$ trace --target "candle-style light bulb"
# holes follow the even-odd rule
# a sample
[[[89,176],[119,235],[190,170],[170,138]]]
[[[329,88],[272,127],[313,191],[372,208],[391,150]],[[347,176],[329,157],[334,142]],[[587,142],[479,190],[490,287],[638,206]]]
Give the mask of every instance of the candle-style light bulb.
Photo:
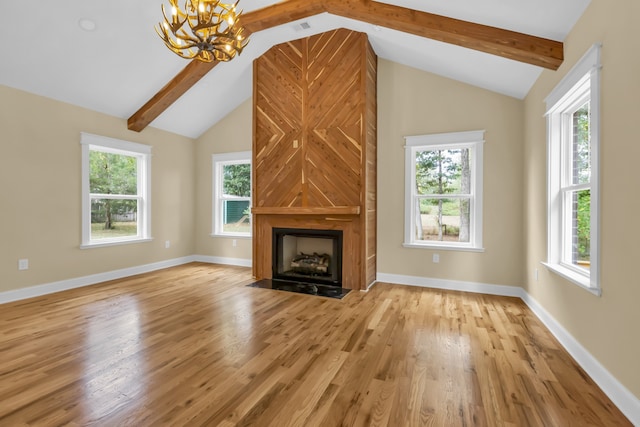
[[[172,6],[171,12],[172,16],[173,24],[176,24],[178,19],[178,12],[176,7],[174,6]]]

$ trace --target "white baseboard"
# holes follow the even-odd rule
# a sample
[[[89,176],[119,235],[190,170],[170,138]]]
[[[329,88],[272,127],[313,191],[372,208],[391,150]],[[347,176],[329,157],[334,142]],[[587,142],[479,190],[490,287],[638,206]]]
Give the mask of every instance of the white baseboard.
[[[95,274],[81,277],[58,281],[4,292],[0,292],[0,304],[44,295],[91,285],[103,282],[122,278],[188,263],[194,261],[193,255],[144,265]]]
[[[247,267],[252,267],[252,259],[234,258],[213,256],[193,255],[194,261],[207,263],[229,265]]]
[[[521,287],[458,281],[381,273],[377,273],[377,281],[395,284],[418,286],[447,290],[452,290],[515,297],[520,297],[531,310],[558,340],[567,351],[632,423],[633,425],[640,426],[640,400],[623,385],[592,355],[552,316],[545,310],[541,304],[532,297]]]
[[[567,351],[594,381],[635,426],[640,426],[640,400],[623,385],[590,353],[550,314],[544,309],[542,305],[521,288],[522,294],[522,299],[532,311],[551,332]]]
[[[192,255],[185,257],[177,258],[144,265],[122,269],[80,277],[53,282],[9,291],[0,292],[0,304],[11,302],[77,288],[126,277],[180,265],[196,261],[210,263],[251,267],[252,263],[250,259],[245,259]]]
[[[522,288],[518,287],[510,286],[486,284],[474,282],[466,282],[450,280],[391,274],[381,273],[377,273],[377,282],[382,282],[431,288],[447,290],[452,290],[469,292],[496,295],[517,297],[521,297]]]

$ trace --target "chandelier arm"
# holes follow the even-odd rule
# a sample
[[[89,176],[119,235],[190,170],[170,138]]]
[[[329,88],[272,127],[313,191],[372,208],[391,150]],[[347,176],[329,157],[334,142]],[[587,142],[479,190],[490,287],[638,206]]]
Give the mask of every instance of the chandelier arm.
[[[156,31],[168,47],[171,47],[173,43],[171,38],[165,29],[163,28],[160,33],[156,27]]]
[[[171,30],[174,33],[182,27],[188,18],[188,14],[183,13],[178,7],[171,5],[176,8],[177,13],[176,15],[175,24],[173,18],[171,22],[167,16],[165,8],[163,3],[161,6],[164,20],[164,22]],[[180,20],[182,16],[184,19]],[[164,27],[164,25],[158,24],[160,25]],[[171,14],[172,17],[175,15]]]
[[[176,49],[188,49],[197,46],[198,40],[190,37],[184,30],[178,33],[170,32],[174,37],[172,38],[169,34],[168,30],[164,26],[160,26],[160,30],[158,30],[158,27],[154,27],[157,33],[163,40],[167,46],[170,46]],[[173,40],[175,39],[179,39],[185,42],[184,44],[179,44]]]
[[[229,53],[222,50],[218,50],[217,53],[218,54],[216,59],[219,61],[225,62],[230,60],[236,55],[230,55]],[[222,55],[222,59],[221,57]]]
[[[198,0],[198,9],[196,13],[198,25],[197,23],[196,27],[201,27],[206,28],[207,23],[211,23],[212,18],[216,15],[214,12],[220,1],[215,1],[215,2],[211,7],[211,4],[208,8],[204,7],[202,13],[200,11],[200,5],[203,4],[203,0]],[[219,20],[218,25],[222,22],[222,16],[218,15]],[[192,29],[195,33],[195,27],[191,26]],[[203,21],[203,17],[204,19],[206,13],[206,20]]]
[[[206,42],[212,44],[217,39],[221,39],[235,40],[235,35],[233,31],[227,32],[221,32],[216,29],[215,33],[210,33],[206,40]]]
[[[163,34],[158,33],[163,40],[166,46],[172,51],[183,58],[190,59],[194,58],[197,54],[191,49],[197,47],[196,41],[181,38],[181,40],[185,40],[185,42],[181,44],[178,43],[171,38],[165,30]],[[155,32],[158,32],[157,27]]]
[[[190,26],[190,27],[195,34],[198,31],[205,30],[211,28],[216,28],[216,32],[217,32],[217,28],[219,28],[223,21],[219,21],[221,22],[206,24],[208,23],[203,24],[199,24],[195,26]]]
[[[210,44],[219,45],[226,45],[234,41],[235,39],[236,38],[230,36],[229,34],[216,32],[208,37],[206,41]]]
[[[227,61],[235,57],[236,53],[240,53],[241,49],[237,49],[231,45],[222,43],[217,45],[222,46],[215,49],[213,50],[216,52],[225,57],[227,59],[218,59],[220,60]],[[225,47],[230,46],[228,50]]]
[[[170,38],[170,42],[172,46],[173,46],[175,50],[180,50],[180,51],[184,50],[188,50],[192,48],[197,48],[197,43],[195,43],[191,41],[189,41],[189,43],[180,44],[175,42],[171,39]]]
[[[191,52],[191,54],[186,54],[181,51],[174,51],[177,55],[185,59],[192,59],[196,57],[196,55]]]
[[[173,33],[176,38],[182,40],[186,43],[188,43],[186,42],[193,44],[189,47],[195,47],[196,44],[200,42],[200,40],[192,36],[187,32],[183,29],[180,29],[180,31]]]

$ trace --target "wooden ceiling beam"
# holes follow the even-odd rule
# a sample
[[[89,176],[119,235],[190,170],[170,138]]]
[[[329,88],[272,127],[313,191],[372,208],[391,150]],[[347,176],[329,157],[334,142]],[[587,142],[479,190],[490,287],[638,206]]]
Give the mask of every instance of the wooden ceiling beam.
[[[514,60],[554,70],[558,68],[563,60],[563,43],[489,26],[478,24],[369,0],[287,0],[276,4],[243,14],[241,20],[246,35],[326,12],[339,16],[359,20],[384,27],[500,56]],[[205,63],[193,59],[183,70],[128,119],[128,128],[139,133],[219,63]]]
[[[336,0],[330,0],[325,3],[327,12],[335,15],[358,20],[407,33],[496,55],[518,61],[554,70],[558,68],[563,61],[563,43],[556,41],[498,28],[442,16],[369,0],[352,1]]]
[[[206,63],[198,60],[191,60],[183,70],[182,70],[155,95],[127,120],[127,125],[128,129],[133,131],[140,132],[146,127],[200,80],[205,75],[219,63],[215,62]]]
[[[318,0],[289,0],[260,9],[243,14],[240,19],[244,28],[252,33],[275,27],[284,24],[316,15],[321,13],[326,12],[325,2]]]

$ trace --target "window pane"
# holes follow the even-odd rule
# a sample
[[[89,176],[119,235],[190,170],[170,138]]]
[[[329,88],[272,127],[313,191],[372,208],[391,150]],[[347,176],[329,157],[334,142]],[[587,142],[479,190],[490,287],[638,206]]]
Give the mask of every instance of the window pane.
[[[590,120],[589,101],[572,114],[573,139],[572,146],[572,183],[575,184],[589,183],[591,172],[591,150],[589,126],[590,126]]]
[[[585,269],[589,269],[590,263],[590,189],[568,193],[571,204],[571,262],[572,264]]]
[[[97,151],[90,151],[90,193],[105,194],[137,195],[137,158],[132,156],[123,155],[108,153]]]
[[[415,240],[434,241],[470,242],[470,198],[458,199],[443,199],[421,198],[416,200],[416,210],[419,209],[420,215],[416,213]]]
[[[251,233],[250,214],[250,202],[247,200],[223,200],[223,215],[222,219],[223,228],[223,232],[242,233]]]
[[[470,194],[470,178],[471,174],[470,161],[470,149],[453,149],[451,150],[428,150],[416,152],[416,186],[417,194],[421,195],[436,194]]]
[[[94,199],[91,203],[91,234],[90,239],[94,240],[127,237],[133,237],[138,235],[138,221],[137,210],[138,212],[137,200]]]
[[[250,164],[232,164],[223,166],[223,195],[227,196],[250,197],[251,186],[250,175],[251,169]]]

